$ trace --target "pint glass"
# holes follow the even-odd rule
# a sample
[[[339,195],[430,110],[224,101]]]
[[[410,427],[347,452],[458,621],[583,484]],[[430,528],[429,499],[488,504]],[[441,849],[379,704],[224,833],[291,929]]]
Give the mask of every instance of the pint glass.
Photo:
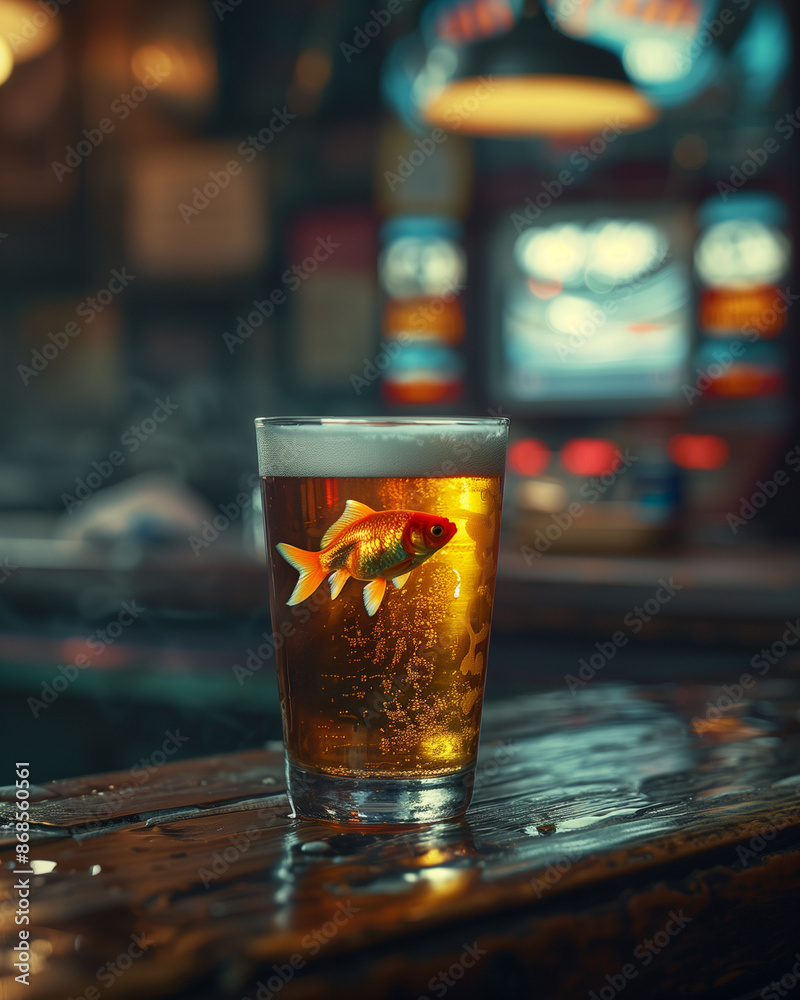
[[[265,518],[272,628],[285,746],[288,795],[296,815],[344,825],[423,824],[462,814],[469,804],[477,752],[495,582],[508,425],[507,419],[393,418],[280,418],[257,418],[256,433]]]

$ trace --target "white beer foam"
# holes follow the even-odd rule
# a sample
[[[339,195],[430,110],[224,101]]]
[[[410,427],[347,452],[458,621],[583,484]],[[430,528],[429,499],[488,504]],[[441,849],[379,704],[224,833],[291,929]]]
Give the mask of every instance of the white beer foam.
[[[349,477],[358,478],[390,476],[395,477],[499,476],[504,473],[508,420],[448,420],[413,423],[394,422],[390,419],[365,422],[343,418],[299,418],[293,423],[288,417],[273,423],[263,417],[256,420],[259,474],[265,476]]]

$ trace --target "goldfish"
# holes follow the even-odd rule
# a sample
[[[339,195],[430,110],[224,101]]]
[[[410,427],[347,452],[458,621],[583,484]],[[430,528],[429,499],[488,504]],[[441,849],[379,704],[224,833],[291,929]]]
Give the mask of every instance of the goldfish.
[[[355,500],[347,500],[343,514],[324,533],[319,552],[309,551],[284,543],[278,543],[276,547],[281,556],[301,574],[286,605],[296,605],[311,596],[327,576],[332,600],[336,599],[349,578],[367,582],[362,593],[368,616],[374,615],[382,604],[388,580],[398,589],[402,588],[413,570],[444,546],[456,534],[457,526],[446,518],[419,511],[397,509],[378,512]]]

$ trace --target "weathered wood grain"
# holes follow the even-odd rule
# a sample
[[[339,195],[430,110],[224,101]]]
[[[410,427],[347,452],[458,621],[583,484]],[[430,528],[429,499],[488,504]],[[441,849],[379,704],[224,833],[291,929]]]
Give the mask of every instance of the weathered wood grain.
[[[43,785],[31,805],[34,838],[31,857],[53,869],[31,880],[36,971],[28,988],[14,983],[7,950],[0,971],[3,1000],[80,997],[232,996],[254,1000],[321,998],[505,997],[600,997],[744,996],[792,969],[800,943],[797,902],[800,885],[800,692],[788,682],[763,683],[752,701],[708,721],[706,707],[718,694],[709,688],[674,685],[648,689],[595,682],[574,694],[553,691],[487,707],[474,802],[464,819],[417,830],[366,832],[292,820],[285,797],[280,750],[274,747],[205,760],[166,764],[132,788],[130,772]],[[6,873],[0,919],[6,944],[16,936],[9,893],[14,875]],[[0,819],[9,819],[10,803],[0,801]]]

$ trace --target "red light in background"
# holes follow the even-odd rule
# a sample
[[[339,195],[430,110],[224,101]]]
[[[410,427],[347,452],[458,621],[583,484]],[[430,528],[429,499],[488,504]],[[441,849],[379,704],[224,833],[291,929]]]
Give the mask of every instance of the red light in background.
[[[701,435],[680,433],[672,436],[668,443],[668,452],[671,459],[679,466],[686,469],[701,470],[715,470],[726,464],[730,455],[730,447],[724,439],[716,435]]]
[[[537,282],[529,278],[527,283],[530,291],[540,299],[550,299],[562,292],[563,288],[562,283],[558,281],[545,283],[541,282]]]
[[[551,455],[550,450],[544,442],[533,438],[524,438],[514,442],[509,448],[508,459],[512,471],[519,475],[530,476],[541,474],[549,464]]]
[[[382,385],[382,395],[389,403],[408,405],[420,405],[447,402],[457,402],[464,386],[459,379],[448,380],[444,378],[434,379],[422,377],[417,379],[391,380],[385,379]]]
[[[614,441],[606,439],[584,438],[574,438],[566,443],[561,450],[560,460],[565,469],[574,475],[583,476],[601,475],[612,470],[618,456],[618,448]]]
[[[515,21],[514,12],[507,0],[469,0],[465,2],[449,6],[436,18],[436,35],[455,45],[459,45],[482,38],[487,38],[498,33],[508,31]]]
[[[773,395],[781,393],[784,389],[784,379],[782,373],[756,365],[737,364],[732,366],[729,370],[713,380],[711,385],[707,391],[710,395],[747,397]]]

